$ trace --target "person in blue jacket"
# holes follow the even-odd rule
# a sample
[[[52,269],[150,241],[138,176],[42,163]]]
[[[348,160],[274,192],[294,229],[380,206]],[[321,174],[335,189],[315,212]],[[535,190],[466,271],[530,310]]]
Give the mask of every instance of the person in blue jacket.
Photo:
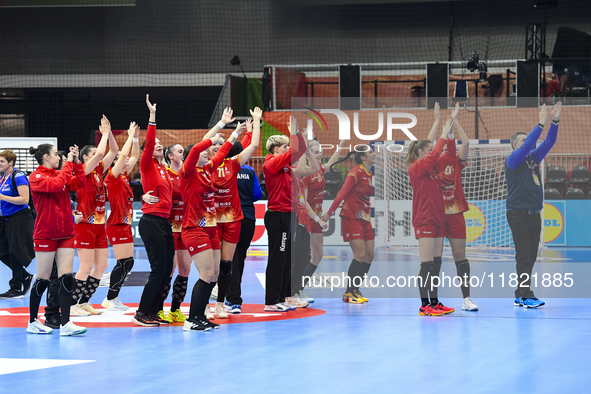
[[[529,134],[518,132],[512,135],[510,140],[513,151],[505,161],[505,175],[508,187],[506,204],[507,212],[507,218],[512,234],[515,247],[516,268],[519,286],[515,290],[515,305],[530,308],[538,308],[546,303],[536,298],[530,287],[532,271],[537,258],[538,249],[541,231],[541,217],[540,213],[543,208],[543,183],[539,166],[541,162],[556,142],[562,103],[558,102],[552,110],[550,114],[552,122],[545,140],[536,149],[536,143],[542,132],[548,117],[548,110],[544,104],[539,112],[539,122]]]

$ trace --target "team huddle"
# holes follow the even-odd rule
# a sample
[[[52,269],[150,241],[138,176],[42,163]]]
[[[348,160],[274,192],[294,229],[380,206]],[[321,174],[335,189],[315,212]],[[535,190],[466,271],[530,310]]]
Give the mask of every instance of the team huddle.
[[[31,218],[20,218],[19,227],[31,226],[38,277],[31,287],[32,276],[24,270],[25,264],[12,271],[21,296],[31,288],[29,333],[48,334],[58,327],[61,335],[79,335],[87,330],[70,322],[70,317],[102,314],[89,303],[107,267],[108,244],[112,245],[117,262],[110,275],[109,290],[101,305],[108,310],[129,310],[118,297],[122,287],[135,262],[131,223],[134,197],[128,178],[139,159],[143,193],[139,230],[151,268],[133,322],[140,326],[158,326],[180,322],[184,331],[206,331],[218,328],[209,304],[211,294],[216,298],[214,313],[220,320],[241,312],[241,283],[244,261],[255,231],[254,202],[261,198],[261,188],[253,168],[245,165],[260,143],[262,110],[251,110],[252,119],[238,125],[226,141],[219,131],[233,121],[231,108],[226,109],[220,122],[204,135],[202,141],[184,148],[176,143],[165,149],[156,137],[156,106],[145,96],[150,115],[144,146],[139,146],[140,127],[132,121],[127,139],[120,151],[107,118],[103,116],[100,127],[101,139],[98,146],[71,147],[67,155],[60,155],[55,147],[46,143],[30,150],[39,164],[28,180],[19,180],[17,197],[1,196],[3,216],[15,204],[27,209],[29,191],[24,186],[29,185],[37,215],[33,229]],[[354,254],[347,273],[349,279],[342,301],[359,305],[369,301],[358,289],[374,258],[374,231],[371,225],[370,197],[374,194],[372,168],[376,160],[373,150],[355,153],[355,166],[347,172],[344,184],[327,212],[322,211],[325,183],[324,174],[354,154],[339,159],[339,148],[324,165],[319,141],[304,138],[293,115],[288,122],[289,137],[277,134],[267,139],[263,173],[269,197],[264,220],[267,231],[269,255],[266,269],[265,312],[288,312],[315,302],[304,292],[323,257],[323,234],[331,217],[340,208],[343,240],[348,242]],[[462,188],[461,171],[466,165],[470,141],[457,120],[459,106],[453,110],[438,141],[434,143],[441,117],[436,103],[435,121],[427,139],[412,142],[407,155],[408,172],[413,192],[412,224],[419,243],[421,316],[438,316],[455,311],[439,302],[437,288],[429,285],[440,274],[444,237],[448,238],[459,277],[470,277],[470,266],[466,256],[466,225],[463,213],[469,209]],[[543,106],[539,123],[526,140],[517,133],[511,139],[515,152],[507,160],[508,210],[535,216],[541,190],[529,190],[535,208],[511,204],[523,196],[512,189],[514,172],[528,174],[533,163],[539,163],[554,144],[561,107],[560,102],[551,112],[553,125],[545,149],[534,149],[530,140],[537,140],[549,113]],[[530,272],[536,259],[531,249],[524,250],[514,233],[518,272]],[[188,317],[179,309],[186,296],[192,262],[200,275],[191,292]],[[48,308],[51,302],[56,313],[42,324],[37,317],[42,294],[48,289]],[[538,307],[544,303],[521,289],[515,305]],[[463,310],[476,311],[467,280],[462,283]],[[15,168],[9,166],[12,156],[0,155],[3,188]],[[73,276],[74,248],[79,252],[80,268]],[[169,313],[164,312],[164,302],[172,289],[172,303]],[[73,211],[69,191],[76,192],[78,205]],[[457,131],[463,143],[458,153],[453,131]],[[106,217],[106,199],[110,201],[111,213]]]

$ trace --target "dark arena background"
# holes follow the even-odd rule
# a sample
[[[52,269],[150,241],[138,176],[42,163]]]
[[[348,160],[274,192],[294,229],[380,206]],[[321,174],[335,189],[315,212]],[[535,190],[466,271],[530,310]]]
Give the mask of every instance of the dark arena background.
[[[248,162],[259,175],[264,194],[256,206],[256,227],[242,279],[243,313],[222,321],[221,331],[200,333],[184,332],[179,324],[152,329],[132,325],[133,312],[108,311],[99,316],[71,318],[89,331],[80,337],[26,335],[29,297],[0,301],[0,393],[43,392],[125,393],[222,390],[229,393],[467,392],[548,393],[589,392],[587,344],[590,320],[591,236],[591,2],[584,0],[415,1],[305,0],[184,1],[180,0],[0,0],[0,152],[8,148],[17,154],[16,167],[30,174],[38,166],[27,149],[47,141],[66,151],[72,145],[98,144],[100,118],[106,114],[121,149],[131,120],[141,125],[140,144],[145,140],[149,114],[144,96],[157,104],[157,135],[163,145],[197,143],[221,118],[225,107],[232,107],[237,122],[244,122],[256,106],[264,110],[260,145]],[[287,121],[294,114],[302,130],[308,126],[326,149],[322,160],[328,161],[339,141],[340,119],[325,110],[339,110],[351,120],[348,150],[370,145],[376,152],[372,221],[376,250],[371,272],[381,283],[362,285],[368,303],[357,305],[342,302],[343,286],[335,284],[353,257],[350,246],[342,240],[339,213],[330,220],[317,277],[333,279],[306,290],[316,301],[308,307],[284,314],[263,313],[268,249],[264,218],[268,195],[262,175],[266,141],[274,134],[288,134]],[[471,142],[468,168],[462,174],[470,211],[466,212],[468,257],[480,282],[472,285],[478,312],[463,311],[459,288],[443,288],[439,294],[456,313],[444,316],[418,316],[418,288],[385,286],[387,278],[417,275],[420,258],[411,223],[412,194],[403,155],[382,148],[395,141],[406,154],[409,138],[398,128],[388,129],[388,113],[409,114],[417,120],[410,130],[417,139],[427,138],[438,102],[444,121],[459,102],[458,119]],[[559,100],[563,105],[557,142],[540,166],[545,195],[541,241],[536,267],[536,292],[547,304],[538,310],[514,306],[510,275],[515,272],[515,248],[505,217],[506,186],[503,161],[511,151],[508,139],[517,131],[529,133],[536,124],[541,105],[552,108]],[[133,172],[135,267],[122,288],[121,301],[135,309],[151,267],[137,229],[143,193],[138,164]],[[354,162],[352,158],[339,164],[341,173],[326,174],[325,209],[331,205]],[[109,247],[109,267],[92,302],[100,309],[116,259]],[[448,242],[445,242],[442,271],[453,276],[457,272]],[[9,267],[0,266],[0,292],[12,276]],[[194,266],[189,277],[189,290],[199,278]],[[228,139],[235,122],[222,131]],[[190,292],[181,310],[189,311]],[[548,134],[549,120],[539,142]],[[375,139],[361,138],[379,131]],[[35,273],[35,259],[27,270]]]

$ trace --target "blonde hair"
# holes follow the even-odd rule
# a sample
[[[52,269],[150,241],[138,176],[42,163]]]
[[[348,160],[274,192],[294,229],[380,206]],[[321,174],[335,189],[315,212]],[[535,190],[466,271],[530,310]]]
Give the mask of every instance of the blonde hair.
[[[274,152],[275,148],[284,144],[289,144],[290,140],[286,135],[280,134],[281,135],[276,135],[270,136],[266,143],[266,149],[270,152],[268,153],[274,154]]]
[[[316,147],[320,148],[320,144],[319,144],[318,140],[314,140],[316,139],[309,141],[308,146],[308,148],[311,150],[313,147],[318,146]]]
[[[419,150],[424,150],[428,145],[432,143],[431,141],[427,139],[422,139],[424,140],[416,140],[412,141],[409,147],[408,153],[407,156],[407,165],[411,165],[414,161],[418,159],[419,155]]]

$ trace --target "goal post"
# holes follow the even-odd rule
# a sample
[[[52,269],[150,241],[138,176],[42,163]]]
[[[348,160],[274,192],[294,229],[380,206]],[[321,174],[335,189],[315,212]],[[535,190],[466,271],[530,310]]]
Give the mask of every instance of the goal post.
[[[467,164],[462,173],[462,182],[464,191],[470,210],[464,213],[466,219],[467,235],[466,246],[471,247],[513,247],[512,235],[506,219],[506,200],[507,188],[504,170],[505,159],[512,153],[510,140],[471,140]],[[415,239],[412,223],[412,190],[407,172],[406,159],[409,145],[413,141],[378,141],[373,144],[376,160],[374,171],[375,201],[374,214],[376,234],[376,247],[399,246],[417,246],[419,241]],[[542,233],[541,242],[542,247],[544,238]],[[398,145],[395,149],[390,145]]]

